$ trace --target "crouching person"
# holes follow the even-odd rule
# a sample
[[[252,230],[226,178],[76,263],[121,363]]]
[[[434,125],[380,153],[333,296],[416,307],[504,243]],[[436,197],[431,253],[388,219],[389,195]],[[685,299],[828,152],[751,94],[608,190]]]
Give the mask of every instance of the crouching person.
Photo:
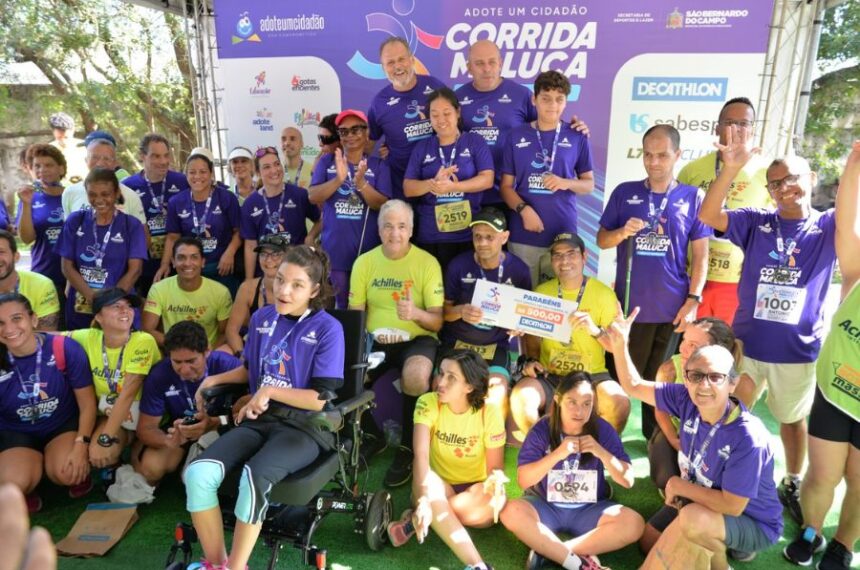
[[[218,419],[208,417],[196,410],[195,399],[197,391],[207,377],[231,371],[242,366],[241,360],[224,352],[209,350],[207,332],[201,324],[193,321],[183,321],[174,325],[165,335],[164,346],[167,357],[153,367],[143,385],[143,392],[140,404],[140,416],[137,428],[138,444],[132,453],[132,464],[136,472],[140,473],[150,485],[156,486],[164,476],[177,470],[185,458],[190,445],[198,440],[206,433],[218,428]]]

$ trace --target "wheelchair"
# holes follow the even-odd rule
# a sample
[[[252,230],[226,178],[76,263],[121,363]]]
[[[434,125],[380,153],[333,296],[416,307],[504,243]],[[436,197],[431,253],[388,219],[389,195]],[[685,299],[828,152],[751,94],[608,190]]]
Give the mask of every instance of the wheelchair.
[[[336,393],[324,392],[319,397],[327,401],[322,412],[308,413],[311,423],[333,434],[334,444],[332,449],[324,449],[313,463],[287,477],[273,488],[270,497],[271,504],[260,535],[270,553],[268,569],[275,570],[281,549],[286,543],[301,550],[302,564],[321,570],[327,569],[326,550],[315,545],[312,536],[328,513],[344,513],[353,516],[355,533],[364,535],[368,548],[379,551],[387,541],[387,527],[392,518],[392,499],[387,491],[366,492],[359,489],[359,448],[361,439],[360,418],[374,406],[374,392],[364,389],[364,376],[369,368],[365,330],[365,315],[364,311],[330,310],[330,314],[342,324],[345,336],[345,359],[344,384]],[[174,541],[166,562],[166,570],[186,570],[193,561],[193,545],[197,540],[192,524],[181,523],[176,526]],[[241,396],[241,387],[247,393],[247,386],[223,385],[206,391],[207,414],[222,418],[222,424],[230,420],[232,406]],[[235,503],[241,469],[226,477],[219,491],[222,506]],[[225,529],[233,530],[236,518],[231,510],[221,506]],[[276,409],[266,413],[278,414]]]

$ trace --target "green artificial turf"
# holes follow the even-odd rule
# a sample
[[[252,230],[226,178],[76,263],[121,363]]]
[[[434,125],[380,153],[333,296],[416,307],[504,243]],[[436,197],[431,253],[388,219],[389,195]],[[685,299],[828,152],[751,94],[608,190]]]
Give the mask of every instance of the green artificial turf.
[[[104,557],[87,559],[60,559],[59,569],[133,568],[143,570],[164,568],[164,562],[172,541],[173,529],[177,521],[188,521],[183,490],[177,476],[172,476],[159,488],[155,503],[139,507],[140,519],[118,545]],[[314,541],[319,547],[328,549],[328,560],[332,570],[459,569],[463,567],[433,533],[421,546],[414,540],[397,550],[387,545],[381,552],[371,552],[366,545],[364,537],[353,532],[353,521],[348,515],[332,514],[323,521]],[[635,406],[623,438],[626,448],[633,461],[637,483],[629,490],[616,488],[614,499],[640,512],[646,519],[661,506],[661,500],[648,476],[646,445],[639,431],[639,406]],[[64,490],[45,484],[40,489],[45,504],[42,511],[34,517],[34,523],[47,527],[56,541],[64,536],[88,503],[105,500],[96,490],[87,498],[70,500]],[[522,569],[528,549],[499,524],[496,528],[470,531],[480,553],[498,570]],[[760,554],[752,563],[731,563],[735,569],[755,569],[794,568],[781,555],[787,540],[783,537],[778,544]],[[601,561],[615,570],[637,569],[643,559],[634,545],[620,551],[601,556]],[[773,435],[772,445],[777,457],[777,477],[784,473],[784,459],[778,437],[778,426],[764,405],[760,404],[755,410],[763,419]],[[373,461],[365,489],[382,489],[381,479],[394,453],[388,451]],[[512,481],[508,487],[509,498],[522,494],[515,484],[516,449],[508,448],[506,454],[506,472]],[[845,483],[837,489],[833,510],[827,517],[824,532],[829,539],[835,531]],[[297,550],[285,545],[281,553],[278,569],[301,569]],[[408,506],[408,486],[393,492],[395,518]],[[250,565],[255,570],[266,568],[269,553],[259,541]],[[797,525],[786,517],[784,536],[790,541],[798,531]],[[194,551],[199,555],[199,544]]]

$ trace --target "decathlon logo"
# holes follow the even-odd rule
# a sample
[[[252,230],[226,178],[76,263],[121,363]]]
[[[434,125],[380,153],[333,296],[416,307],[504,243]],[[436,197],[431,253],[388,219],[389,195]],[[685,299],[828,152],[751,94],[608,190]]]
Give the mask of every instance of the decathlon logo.
[[[728,78],[699,77],[633,77],[632,101],[698,101],[723,102],[726,98]]]

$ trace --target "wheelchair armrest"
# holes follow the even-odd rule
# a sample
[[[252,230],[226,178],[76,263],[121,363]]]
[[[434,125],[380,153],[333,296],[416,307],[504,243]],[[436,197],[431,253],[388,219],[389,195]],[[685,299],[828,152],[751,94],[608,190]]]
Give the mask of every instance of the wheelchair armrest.
[[[204,400],[209,400],[223,396],[241,396],[248,392],[248,384],[220,384],[204,389],[202,393]]]
[[[244,395],[248,393],[249,388],[247,384],[221,384],[202,390],[202,394],[205,404],[205,410],[207,415],[211,417],[228,416],[232,416],[232,409],[235,402]]]
[[[360,394],[335,406],[332,410],[326,410],[310,413],[310,421],[315,425],[325,430],[333,432],[339,430],[343,424],[343,418],[348,414],[363,406],[369,404],[375,397],[374,391],[366,390]]]

